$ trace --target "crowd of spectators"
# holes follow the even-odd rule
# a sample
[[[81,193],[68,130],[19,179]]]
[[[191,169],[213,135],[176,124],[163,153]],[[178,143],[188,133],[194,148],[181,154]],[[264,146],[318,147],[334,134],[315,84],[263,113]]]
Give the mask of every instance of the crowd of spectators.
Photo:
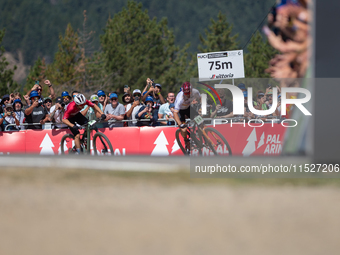
[[[102,90],[97,91],[89,97],[90,101],[95,104],[103,111],[106,116],[106,122],[99,123],[99,127],[104,127],[151,126],[175,125],[173,112],[176,95],[174,91],[168,92],[165,99],[162,94],[162,85],[153,82],[149,77],[143,90],[136,89],[131,93],[129,85],[124,87],[124,94],[120,97],[118,92],[106,93]],[[60,97],[56,97],[53,87],[49,80],[45,80],[44,83],[48,89],[49,95],[43,99],[42,95],[43,87],[37,81],[30,91],[22,97],[20,93],[13,93],[2,97],[0,104],[0,127],[1,131],[11,131],[29,129],[42,129],[47,123],[51,124],[53,128],[66,128],[66,125],[61,122],[67,106],[72,101],[74,96],[80,93],[79,91],[74,91],[70,93],[67,91],[62,92]],[[222,106],[218,100],[216,105],[208,101],[208,114],[203,117],[209,118],[219,118],[260,119],[267,122],[268,118],[280,118],[280,94],[278,99],[277,110],[270,116],[261,116],[255,115],[249,110],[247,90],[246,85],[242,83],[237,86],[243,91],[244,99],[245,114],[241,116],[233,114],[233,105],[231,101],[227,99],[226,91],[223,89],[216,89],[222,101]],[[259,90],[254,96],[253,105],[255,109],[262,110],[266,110],[272,107],[272,89],[269,85],[265,92]],[[91,107],[85,107],[81,113],[91,121],[96,119],[95,113]]]

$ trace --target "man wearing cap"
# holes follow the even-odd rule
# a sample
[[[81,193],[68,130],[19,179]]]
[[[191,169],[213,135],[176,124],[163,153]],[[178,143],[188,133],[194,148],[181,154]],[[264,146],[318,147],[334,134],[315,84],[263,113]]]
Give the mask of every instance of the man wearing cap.
[[[49,121],[49,116],[46,109],[42,105],[39,101],[40,97],[37,91],[33,90],[30,95],[31,105],[27,108],[25,110],[25,114],[26,122],[29,123],[40,123],[41,125],[29,125],[28,128],[31,129],[41,129],[43,124],[47,121]]]
[[[175,94],[173,92],[169,92],[167,98],[167,103],[161,105],[158,112],[158,118],[161,119],[162,119],[166,118],[166,114],[167,115],[171,112],[170,108],[170,104],[174,104],[175,100]],[[162,123],[160,124],[167,125],[167,122],[165,121],[159,123]]]
[[[68,91],[63,91],[61,95],[62,98],[65,105],[67,105],[72,101],[72,97],[69,95]]]
[[[160,85],[162,84],[154,84],[149,77],[147,80],[147,85],[143,92],[143,94],[142,101],[144,102],[147,96],[151,96],[152,97],[154,101],[154,105],[153,108],[158,110],[161,104],[165,104],[165,101],[161,93],[162,86]],[[150,86],[149,90],[145,93],[144,93],[149,86]]]
[[[81,113],[86,117],[90,120],[88,121],[95,120],[97,118],[94,110],[92,107],[89,107],[86,105]],[[103,110],[103,106],[99,101],[98,95],[94,94],[90,96],[90,101],[95,104],[99,107],[102,112]]]
[[[141,107],[136,115],[136,119],[142,120],[138,122],[137,121],[137,126],[154,126],[158,125],[157,120],[158,120],[158,116],[156,111],[153,107],[154,102],[152,97],[150,96],[148,96],[145,100],[145,105]],[[143,119],[149,120],[147,121],[143,121]]]
[[[105,109],[108,103],[108,98],[103,90],[98,90],[97,94],[99,99],[99,103],[101,103],[104,109]]]
[[[247,90],[244,83],[240,83],[239,85],[238,83],[238,88],[242,90],[242,92],[248,91]]]
[[[107,104],[104,111],[104,114],[106,114],[106,120],[111,120],[111,123],[109,123],[109,127],[122,127],[124,126],[123,122],[117,122],[115,121],[120,121],[124,119],[125,111],[125,107],[121,104],[118,101],[118,96],[116,93],[112,93],[110,96],[110,98],[111,104]]]
[[[16,117],[19,121],[21,125],[24,122],[25,116],[24,112],[22,111],[23,105],[20,99],[15,99],[13,103],[14,114],[15,113],[16,115]],[[23,125],[19,126],[21,127],[17,127],[17,129],[24,130],[25,128],[25,126]]]
[[[15,124],[19,127],[20,123],[16,116],[15,112],[14,112],[12,104],[6,104],[4,109],[4,113],[0,114],[0,126],[2,126],[4,132],[4,129],[5,131],[7,125],[11,124]],[[18,129],[14,126],[10,126],[7,130],[12,131]]]
[[[139,89],[135,89],[133,92],[133,99],[132,97],[133,102],[127,105],[126,108],[126,116],[128,120],[132,120],[132,122],[128,122],[128,126],[136,126],[137,122],[136,118],[136,114],[142,106],[141,102],[140,104],[141,96],[141,92]]]
[[[65,110],[65,104],[62,97],[57,97],[56,100],[56,104],[51,107],[50,112],[49,118],[51,122],[55,123],[54,126],[54,128],[67,128],[68,126],[62,122]]]

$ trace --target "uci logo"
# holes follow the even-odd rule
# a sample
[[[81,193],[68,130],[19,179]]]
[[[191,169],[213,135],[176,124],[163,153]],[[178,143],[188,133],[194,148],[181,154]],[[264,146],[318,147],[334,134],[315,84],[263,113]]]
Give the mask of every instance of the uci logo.
[[[198,59],[201,59],[209,57],[206,55],[198,55]]]

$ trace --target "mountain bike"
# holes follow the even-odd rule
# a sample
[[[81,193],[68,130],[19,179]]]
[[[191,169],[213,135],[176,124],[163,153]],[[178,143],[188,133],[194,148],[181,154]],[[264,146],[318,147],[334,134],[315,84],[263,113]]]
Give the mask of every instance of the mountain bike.
[[[94,155],[109,155],[109,156],[113,155],[113,149],[112,145],[110,141],[105,134],[101,133],[96,126],[96,123],[101,119],[96,119],[98,120],[93,120],[80,127],[85,131],[80,135],[81,151],[86,154],[91,154],[91,132],[92,130],[96,131],[93,137],[93,149]],[[76,149],[74,141],[74,134],[65,134],[61,140],[61,154],[76,154]]]
[[[187,143],[184,140],[181,134],[181,129],[176,130],[176,140],[183,153],[186,155],[197,155],[204,156],[217,155],[230,156],[232,155],[232,151],[228,142],[220,132],[213,128],[204,126],[204,119],[199,115],[192,120],[186,122],[187,126]]]

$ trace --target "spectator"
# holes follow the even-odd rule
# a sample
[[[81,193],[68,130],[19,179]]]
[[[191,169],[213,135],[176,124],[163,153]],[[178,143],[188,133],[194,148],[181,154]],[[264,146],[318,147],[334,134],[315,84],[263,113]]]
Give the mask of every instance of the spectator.
[[[173,92],[169,92],[167,98],[167,103],[161,105],[158,112],[158,119],[165,119],[167,114],[171,113],[170,106],[170,104],[174,104],[175,98],[175,94]],[[159,122],[162,123],[160,124],[167,125],[168,121]]]
[[[124,104],[125,109],[126,109],[127,105],[132,103],[132,101],[133,103],[132,98],[130,93],[124,93],[124,95],[122,97],[122,101]]]
[[[248,91],[247,90],[244,83],[240,83],[239,85],[238,83],[238,88],[242,90],[242,92]]]
[[[262,92],[264,91],[259,90],[257,96],[258,94],[257,99],[257,109],[260,110],[266,110],[268,109],[266,103],[265,105],[266,98],[264,93]]]
[[[1,101],[0,113],[3,113],[4,111],[5,106],[10,103],[10,97],[7,93],[6,95],[4,95]]]
[[[132,122],[128,122],[128,126],[136,126],[137,122],[136,117],[136,115],[141,107],[142,107],[142,104],[140,103],[141,97],[141,92],[139,89],[135,89],[133,92],[133,103],[128,104],[126,107],[126,116],[128,120],[132,120]]]
[[[18,127],[20,124],[19,120],[18,120],[15,112],[14,112],[12,104],[6,104],[4,110],[4,114],[3,112],[0,116],[0,125],[2,125],[3,130],[5,130],[7,125],[14,124],[16,124]],[[13,131],[18,129],[14,126],[10,126],[6,129],[9,131]]]
[[[99,99],[99,103],[101,103],[102,104],[104,109],[105,109],[108,103],[108,98],[103,90],[98,90],[97,94]],[[117,94],[116,92],[115,94]],[[111,100],[111,97],[110,98]]]
[[[162,84],[154,84],[152,80],[148,78],[147,81],[147,85],[144,90],[143,92],[143,96],[142,101],[146,101],[145,100],[147,96],[151,96],[152,97],[154,101],[154,105],[153,108],[157,109],[157,112],[161,104],[165,104],[165,101],[161,93],[162,86],[160,85]],[[146,90],[149,85],[150,87],[148,91],[146,91]],[[150,85],[151,83],[151,87]]]
[[[231,101],[226,98],[226,90],[224,89],[216,89],[216,91],[220,97],[222,102],[222,105],[218,104],[215,106],[213,103],[212,107],[213,105],[212,111],[210,117],[213,118],[226,118],[230,117],[229,113],[233,112],[233,105]],[[242,86],[241,87],[242,91],[246,92],[246,90],[244,89],[242,89]],[[242,85],[245,89],[244,84],[243,85],[242,83],[238,85]]]
[[[86,105],[81,113],[86,117],[90,120],[89,121],[97,119],[94,109],[91,107],[89,107]],[[95,94],[90,97],[90,101],[95,104],[99,107],[101,111],[103,111],[103,107],[101,103],[99,103],[99,99],[97,95]],[[98,117],[100,117],[99,115]]]
[[[72,91],[71,95],[72,97],[71,101],[72,101],[74,97],[78,94],[80,94],[80,92],[78,91]]]
[[[52,105],[52,99],[50,97],[46,97],[43,102],[44,106],[48,113],[49,115],[50,113],[50,112]]]
[[[23,111],[22,112],[23,106],[23,105],[20,99],[15,99],[13,103],[14,113],[15,111],[16,117],[19,121],[20,125],[21,124],[23,123],[25,119],[25,115]],[[25,128],[25,126],[23,125],[19,126],[21,127],[17,127],[17,129],[24,130]]]
[[[62,122],[65,110],[65,104],[62,97],[57,97],[55,105],[52,106],[50,110],[51,114],[50,112],[49,118],[51,122],[55,123],[54,126],[56,128],[67,128],[67,125]]]
[[[169,106],[170,112],[167,112],[165,116],[165,117],[167,121],[167,125],[175,125],[174,116],[174,105],[175,107],[174,103],[171,103]],[[170,120],[171,119],[173,120]]]
[[[61,96],[63,99],[64,104],[67,105],[72,101],[72,98],[67,91],[63,91],[61,95]]]
[[[49,120],[49,116],[46,109],[39,102],[40,97],[37,91],[32,91],[30,95],[31,105],[25,110],[25,114],[26,122],[29,123],[38,123],[42,124],[40,125],[29,125],[28,128],[31,129],[41,129],[41,126],[42,125],[45,124],[45,122]]]
[[[124,119],[125,109],[125,107],[121,104],[118,101],[118,96],[116,93],[112,93],[110,96],[111,104],[107,104],[104,111],[104,114],[106,114],[106,120],[111,120],[111,124],[110,122],[109,125],[110,128],[115,127],[123,127],[123,122],[114,122],[116,121],[120,121]]]
[[[141,107],[136,115],[136,119],[137,119],[141,120],[146,119],[151,121],[141,121],[137,122],[137,126],[155,126],[159,123],[157,123],[158,117],[157,112],[155,108],[153,108],[154,102],[152,97],[150,96],[148,96],[145,100],[145,105],[144,105]]]
[[[28,106],[30,104],[29,99],[30,95],[32,91],[37,91],[39,96],[39,103],[43,103],[43,99],[42,94],[43,89],[42,85],[39,84],[39,81],[36,81],[34,86],[31,89],[26,95],[25,99]],[[45,80],[44,82],[49,88],[50,95],[48,96],[52,99],[55,98],[55,93],[52,85],[50,81],[49,80]]]

